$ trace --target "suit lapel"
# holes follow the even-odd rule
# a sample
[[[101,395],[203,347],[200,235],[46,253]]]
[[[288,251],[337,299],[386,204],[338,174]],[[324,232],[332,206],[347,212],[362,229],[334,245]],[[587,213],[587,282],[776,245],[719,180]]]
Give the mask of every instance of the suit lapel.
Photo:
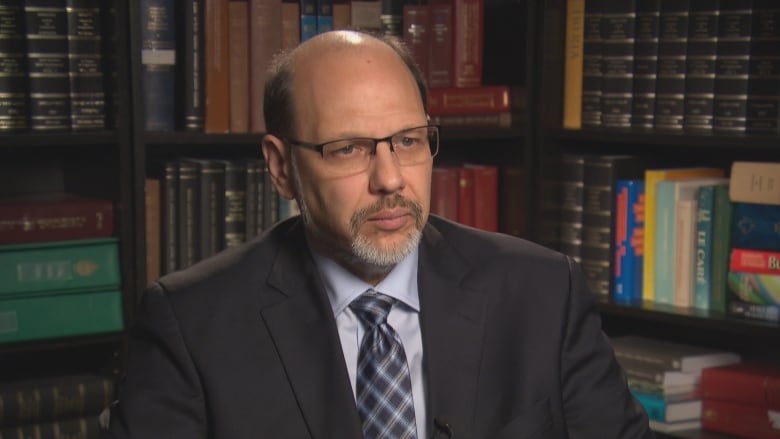
[[[470,268],[449,245],[431,224],[426,226],[420,249],[419,285],[421,308],[421,322],[427,377],[429,431],[434,432],[432,425],[434,419],[450,424],[456,437],[471,437],[475,404],[483,335],[484,309],[483,296],[460,286],[460,281]]]
[[[299,221],[286,235],[281,237],[278,254],[268,280],[273,289],[261,297],[261,315],[274,341],[305,420],[313,438],[333,438],[358,439],[362,437],[360,422],[346,369],[334,319],[328,300],[306,246],[301,225]]]

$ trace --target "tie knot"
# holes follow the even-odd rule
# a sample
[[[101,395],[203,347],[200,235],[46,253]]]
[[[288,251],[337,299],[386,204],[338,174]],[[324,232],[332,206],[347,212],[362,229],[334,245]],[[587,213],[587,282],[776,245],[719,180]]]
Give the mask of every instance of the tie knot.
[[[377,325],[385,322],[392,307],[396,300],[383,294],[371,291],[360,296],[351,302],[350,307],[360,320],[370,329]]]

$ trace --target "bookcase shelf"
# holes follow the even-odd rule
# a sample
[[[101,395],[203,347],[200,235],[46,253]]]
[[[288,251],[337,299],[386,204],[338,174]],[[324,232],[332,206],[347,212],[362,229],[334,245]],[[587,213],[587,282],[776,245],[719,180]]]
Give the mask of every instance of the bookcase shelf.
[[[601,129],[568,130],[562,129],[546,129],[545,136],[551,141],[575,145],[594,143],[613,145],[631,146],[631,148],[642,149],[652,146],[683,147],[699,150],[726,150],[731,151],[735,149],[774,153],[780,158],[780,140],[777,136],[713,133],[709,134],[689,133],[677,133],[646,131],[621,131]]]
[[[0,149],[7,150],[12,150],[17,148],[54,147],[86,146],[91,145],[115,145],[118,141],[118,134],[114,131],[97,131],[99,132],[79,133],[51,133],[43,134],[39,133],[19,134],[4,134],[0,135]]]

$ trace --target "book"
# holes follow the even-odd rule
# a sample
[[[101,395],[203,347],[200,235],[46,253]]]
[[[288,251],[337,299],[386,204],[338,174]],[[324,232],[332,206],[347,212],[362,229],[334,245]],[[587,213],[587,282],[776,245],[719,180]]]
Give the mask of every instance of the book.
[[[24,2],[27,58],[27,73],[29,97],[30,126],[33,131],[45,132],[68,131],[70,127],[70,74],[68,38],[68,20],[65,0],[27,0]]]
[[[512,112],[502,112],[498,113],[459,114],[434,116],[430,116],[430,123],[444,127],[511,127],[513,124],[514,116]]]
[[[747,106],[751,29],[752,0],[720,0],[716,67],[714,87],[714,97],[713,130],[720,132],[740,133],[746,131]]]
[[[177,160],[178,173],[176,201],[177,219],[176,227],[177,263],[177,269],[189,267],[200,259],[200,248],[199,235],[201,218],[200,211],[200,173],[196,163],[186,160]]]
[[[685,267],[680,267],[676,258],[680,251],[688,252],[692,249],[693,241],[691,234],[693,208],[690,205],[686,212],[688,216],[685,230],[678,229],[678,220],[679,216],[678,205],[679,201],[691,201],[697,198],[698,190],[701,186],[727,182],[725,178],[695,178],[684,180],[668,180],[658,182],[656,188],[655,223],[655,303],[680,305],[680,302],[675,303],[675,280],[679,270],[685,270],[684,276],[691,281],[689,287],[692,287],[692,279],[694,272],[693,266],[689,264]],[[677,246],[686,237],[685,249]],[[682,303],[691,303],[686,299]],[[690,288],[686,288],[686,292],[690,292]]]
[[[404,0],[381,0],[381,12],[380,16],[381,28],[382,33],[387,36],[403,37],[403,28],[405,25],[403,22],[403,14]]]
[[[476,211],[475,176],[475,170],[468,167],[462,166],[457,168],[458,178],[457,221],[462,224],[474,227],[476,223],[475,219]]]
[[[690,430],[697,430],[701,428],[701,420],[697,419],[673,422],[662,422],[651,419],[649,421],[649,427],[656,432],[669,433]]]
[[[513,236],[524,237],[529,236],[527,199],[528,193],[525,189],[528,185],[527,179],[527,174],[524,168],[518,165],[507,165],[499,167],[499,176],[500,180],[499,189],[499,231]]]
[[[719,7],[719,2],[710,0],[690,0],[687,46],[683,124],[685,130],[692,131],[711,132],[712,128],[714,97],[714,84],[716,68]]]
[[[292,49],[300,43],[300,5],[298,0],[283,0],[281,3],[281,49]]]
[[[473,188],[474,204],[473,225],[477,228],[493,232],[498,231],[498,167],[491,165],[465,163],[463,167],[473,172],[473,178],[474,184]]]
[[[435,166],[432,171],[431,196],[431,213],[453,221],[458,221],[458,209],[459,181],[458,168],[453,166]]]
[[[564,92],[563,115],[563,128],[577,130],[582,128],[582,92],[583,70],[583,51],[585,0],[566,0],[566,31],[564,69]]]
[[[733,214],[733,205],[728,196],[728,187],[724,185],[715,186],[714,201],[713,228],[713,238],[712,249],[712,274],[710,300],[710,310],[721,312],[726,312],[727,281],[728,261],[731,242]]]
[[[601,102],[602,80],[602,46],[601,31],[602,9],[603,0],[587,0],[585,4],[583,42],[582,93],[581,118],[582,126],[591,128],[601,126]]]
[[[92,131],[106,129],[106,104],[104,82],[104,70],[102,56],[102,30],[101,2],[97,0],[66,0],[68,27],[68,47],[70,90],[70,126],[73,131]]]
[[[734,271],[728,271],[728,284],[730,292],[742,301],[753,304],[780,307],[780,274],[769,274],[752,272]]]
[[[634,51],[636,16],[636,0],[624,0],[622,1],[604,1],[602,7],[601,32],[602,49],[601,66],[602,79],[601,86],[601,122],[602,126],[613,129],[627,129],[631,127],[633,91]]]
[[[332,11],[333,9],[333,28],[337,30],[343,30],[351,28],[351,5],[349,0],[333,0]]]
[[[9,196],[0,198],[0,244],[11,244],[109,237],[114,233],[114,218],[113,201],[86,197],[70,193],[48,193],[29,195]]]
[[[747,109],[746,131],[750,133],[776,135],[780,132],[780,83],[777,79],[780,74],[780,65],[777,61],[777,48],[780,44],[780,25],[778,25],[778,14],[776,2],[769,0],[753,0],[750,47],[749,72],[747,95]]]
[[[333,4],[333,0],[316,0],[316,9],[317,31],[318,34],[330,31],[334,29]],[[398,29],[400,32],[400,22],[397,22]],[[400,33],[392,35],[400,36]],[[398,15],[400,17],[400,11]]]
[[[351,26],[355,29],[370,32],[379,32],[381,28],[381,0],[351,0],[350,4],[351,18]]]
[[[480,86],[476,87],[465,87],[434,88],[428,89],[428,111],[431,116],[481,114],[488,113],[505,113],[511,111],[511,92],[509,86]]]
[[[176,24],[177,41],[181,50],[176,51],[176,98],[176,102],[180,103],[176,116],[176,126],[178,130],[195,131],[200,131],[204,130],[205,106],[204,84],[205,76],[205,57],[204,0],[178,0],[175,6],[180,13],[176,15],[178,20]]]
[[[691,389],[696,389],[700,382],[701,376],[701,372],[684,372],[665,369],[641,360],[632,359],[621,356],[618,360],[621,366],[626,373],[626,377],[634,383],[636,388],[636,383],[642,383],[648,385],[656,385],[665,391],[659,392],[654,392],[653,394],[660,397],[665,397],[668,389],[678,388]]]
[[[198,248],[197,260],[204,259],[213,255],[225,248],[225,167],[223,162],[216,160],[186,159],[196,167],[198,188],[195,192],[198,198],[195,208],[197,228],[193,237]]]
[[[655,129],[663,130],[682,131],[684,118],[684,101],[686,82],[686,70],[688,27],[688,13],[690,4],[690,0],[660,1],[658,56],[656,83],[656,94],[654,124]]]
[[[754,439],[767,439],[780,438],[780,431],[777,427],[778,422],[776,412],[770,411],[763,407],[758,407],[711,399],[704,399],[702,407],[702,427],[709,431],[731,435],[735,437]]]
[[[99,425],[99,417],[96,415],[85,417],[69,418],[43,423],[30,424],[22,426],[4,428],[0,428],[0,439],[16,439],[20,438],[51,439],[97,439],[101,436]]]
[[[706,399],[728,401],[744,405],[750,405],[780,411],[780,369],[776,364],[762,363],[751,361],[731,365],[709,368],[702,371],[701,390],[702,397]]]
[[[658,59],[658,49],[660,0],[646,0],[637,2],[636,7],[634,52],[634,66],[632,112],[631,127],[639,129],[652,129],[654,125],[654,120],[656,93],[656,78]]]
[[[49,376],[41,378],[5,381],[0,386],[0,428],[5,428],[98,414],[114,399],[115,385],[113,379],[101,375],[81,373],[65,375]]]
[[[244,133],[249,132],[250,122],[250,107],[251,103],[250,94],[250,69],[253,65],[250,61],[250,32],[256,32],[257,26],[262,29],[261,23],[255,23],[254,17],[250,16],[250,0],[228,0],[228,44],[229,52],[228,57],[229,101],[229,132],[234,133]]]
[[[147,177],[145,180],[144,192],[145,230],[144,228],[146,256],[146,284],[155,281],[161,276],[161,226],[162,222],[161,211],[161,181],[156,178]]]
[[[780,205],[780,162],[758,162],[736,161],[732,163],[730,177],[729,194],[732,201],[737,202],[768,204]]]
[[[141,44],[142,88],[145,121],[144,126],[146,131],[175,131],[175,89],[176,77],[175,73],[176,51],[175,5],[173,0],[142,0],[140,5],[141,15]]]
[[[229,67],[230,63],[229,32],[229,0],[205,0],[204,24],[205,48],[204,71],[205,117],[204,130],[208,133],[228,133],[230,129],[230,90]]]
[[[674,422],[701,419],[702,402],[700,399],[684,401],[666,401],[661,397],[654,395],[650,395],[637,392],[632,392],[633,396],[638,400],[645,410],[650,419],[661,422]]]
[[[618,361],[629,361],[640,362],[652,367],[662,370],[675,371],[690,373],[699,372],[704,368],[738,363],[741,359],[737,353],[703,346],[679,343],[633,335],[624,335],[626,336],[611,337],[610,342]]]
[[[423,78],[427,79],[429,75],[429,69],[428,60],[430,44],[431,25],[430,8],[426,1],[412,4],[404,4],[402,9],[403,19],[402,39],[411,52]]]
[[[429,0],[431,30],[428,60],[428,75],[427,80],[429,88],[446,87],[453,87],[453,81],[453,3],[449,0]]]
[[[123,330],[122,296],[120,290],[92,291],[77,289],[65,294],[60,292],[5,296],[0,299],[0,343],[16,342],[49,339],[102,333],[117,332]]]
[[[175,160],[171,160],[164,163],[164,168],[161,183],[161,216],[162,220],[161,231],[161,273],[166,274],[174,271],[178,269],[178,222],[178,211],[177,207],[178,203],[178,165]]]
[[[476,87],[482,85],[484,30],[484,12],[485,0],[452,0],[452,15],[453,19],[452,28],[453,60],[453,86],[458,87]]]
[[[300,41],[303,42],[317,35],[317,0],[300,0],[299,5],[300,3]]]
[[[694,298],[695,254],[695,240],[697,201],[694,197],[693,199],[678,200],[676,204],[676,223],[674,241],[675,248],[673,257],[674,265],[673,294],[673,305],[685,308],[693,307]]]
[[[715,248],[715,240],[723,239],[723,235],[715,235],[714,230],[715,201],[716,187],[726,187],[726,183],[721,185],[706,185],[699,188],[697,196],[695,251],[694,294],[693,306],[698,309],[707,310],[713,308],[713,290],[714,276],[713,271],[722,268],[720,262],[716,268],[714,264],[714,253],[721,250]],[[730,210],[725,213],[730,216]],[[722,212],[717,212],[722,215]]]
[[[739,248],[774,251],[780,250],[780,232],[777,226],[780,222],[780,206],[774,205],[734,202],[733,207],[732,247]]]
[[[570,256],[577,262],[581,262],[584,192],[584,184],[585,156],[576,154],[563,154],[547,158],[545,168],[549,170],[542,178],[541,187],[539,222],[540,226],[539,237],[541,244]]]
[[[0,68],[0,133],[17,132],[24,131],[29,128],[28,113],[28,93],[26,45],[25,17],[23,0],[10,0],[0,4],[0,15],[3,21],[3,38],[0,38],[0,59],[4,60]]]
[[[699,385],[700,379],[692,383],[677,385],[669,385],[659,384],[653,377],[653,380],[636,378],[627,375],[627,382],[630,390],[633,391],[660,396],[669,401],[676,400],[700,399]]]
[[[81,240],[18,244],[0,246],[0,297],[51,291],[63,292],[118,288],[120,284],[118,245],[118,238],[98,238]]]
[[[729,269],[732,271],[761,273],[766,274],[780,274],[780,251],[766,251],[738,248],[732,248],[731,253]]]
[[[249,132],[258,133],[266,131],[263,109],[265,74],[271,62],[272,57],[282,49],[282,3],[277,0],[249,0],[249,54],[248,83],[249,93],[245,87],[242,92],[248,98],[249,124]]]
[[[649,169],[645,171],[645,225],[643,271],[643,300],[654,301],[656,292],[655,285],[655,246],[656,214],[656,186],[659,181],[675,179],[681,179],[703,177],[722,177],[725,173],[722,169],[701,167],[697,168],[683,168]]]
[[[225,247],[233,247],[243,243],[246,239],[246,209],[247,163],[236,160],[225,161],[225,229]]]
[[[615,219],[615,247],[613,265],[614,281],[613,298],[616,303],[630,304],[642,302],[642,269],[644,222],[644,181],[640,179],[632,180],[620,179],[616,186]]]

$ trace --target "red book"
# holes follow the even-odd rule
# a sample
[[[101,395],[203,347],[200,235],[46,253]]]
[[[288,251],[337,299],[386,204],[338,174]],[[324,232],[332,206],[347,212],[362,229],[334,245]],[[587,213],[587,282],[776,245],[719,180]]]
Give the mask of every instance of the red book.
[[[0,244],[10,244],[70,240],[107,237],[112,236],[114,230],[113,219],[113,206],[111,201],[81,197],[70,194],[54,193],[13,197],[0,200]]]
[[[738,248],[733,248],[731,252],[730,263],[730,271],[739,272],[748,272],[774,274],[780,274],[780,252],[766,251]]]
[[[480,87],[457,88],[453,87],[447,88],[432,88],[428,90],[429,112],[430,116],[480,114],[489,113],[493,114],[511,111],[511,95],[509,86],[478,86]]]
[[[229,6],[228,0],[205,0],[205,67],[205,133],[226,133],[230,131],[229,46],[229,32],[228,28]]]
[[[746,362],[725,366],[702,369],[701,388],[702,397],[706,399],[728,401],[740,404],[767,408],[776,411],[780,411],[780,366],[758,363]]]
[[[454,221],[458,221],[458,169],[453,167],[434,167],[432,174],[431,197],[431,203],[430,212],[440,216]]]
[[[462,167],[458,169],[458,213],[457,217],[459,222],[464,225],[475,226],[475,203],[474,180],[474,170],[469,168]]]
[[[702,403],[702,427],[706,430],[732,435],[736,437],[750,439],[763,439],[780,438],[780,428],[774,428],[767,407],[759,407],[724,401],[704,399]]]
[[[431,31],[429,38],[428,75],[428,86],[432,88],[437,87],[451,87],[453,84],[453,50],[454,52],[452,27],[453,25],[453,7],[452,0],[429,0]]]
[[[482,81],[484,34],[484,0],[453,0],[453,15],[454,19],[453,32],[453,86],[458,87],[475,87],[481,85]]]
[[[249,0],[249,94],[249,131],[255,133],[266,131],[263,110],[265,73],[273,57],[282,47],[283,30],[282,23],[283,17],[282,2],[278,0]]]
[[[428,5],[424,4],[409,4],[403,6],[403,40],[411,52],[424,78],[428,79],[428,62],[430,42],[429,40],[430,28],[430,10]]]
[[[498,231],[498,171],[497,167],[488,165],[466,164],[464,167],[473,171],[474,175],[474,227],[489,231]]]

